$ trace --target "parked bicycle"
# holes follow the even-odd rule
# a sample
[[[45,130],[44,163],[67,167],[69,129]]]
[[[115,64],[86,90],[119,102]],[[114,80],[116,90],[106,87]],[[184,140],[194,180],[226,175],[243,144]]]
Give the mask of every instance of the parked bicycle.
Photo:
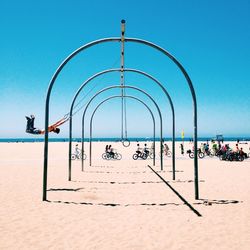
[[[209,149],[205,151],[204,154],[205,156],[214,157],[212,156],[217,156],[218,150],[215,151],[214,149]]]

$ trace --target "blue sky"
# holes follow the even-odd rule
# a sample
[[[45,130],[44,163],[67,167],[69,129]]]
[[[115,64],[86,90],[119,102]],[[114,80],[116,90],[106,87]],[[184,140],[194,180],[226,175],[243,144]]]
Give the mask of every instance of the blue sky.
[[[213,136],[219,133],[229,136],[250,136],[250,79],[249,75],[250,61],[250,0],[231,1],[221,0],[220,1],[176,0],[135,1],[131,0],[121,1],[110,0],[106,1],[64,1],[10,1],[0,0],[1,41],[0,52],[0,91],[1,118],[0,137],[33,137],[25,133],[25,115],[36,114],[36,127],[44,128],[44,116],[45,100],[48,84],[55,70],[68,55],[81,46],[96,39],[120,36],[120,20],[126,18],[126,37],[134,37],[150,41],[166,49],[182,63],[192,80],[196,92],[198,105],[198,136]],[[176,66],[167,58],[151,48],[133,43],[125,43],[125,67],[134,68],[150,73],[165,85],[175,105],[177,137],[183,128],[186,135],[191,137],[193,116],[191,95],[184,78]],[[90,48],[73,59],[65,68],[54,86],[51,97],[51,110],[50,119],[51,123],[68,113],[73,96],[80,85],[89,77],[102,70],[120,66],[120,43],[107,43]],[[96,114],[94,122],[94,136],[120,136],[120,100],[114,100],[102,106]],[[126,85],[134,85],[144,89],[156,99],[164,115],[164,136],[171,136],[171,114],[168,102],[158,87],[146,78],[129,72],[125,77]],[[151,136],[152,124],[149,114],[143,106],[131,100],[127,100],[128,136]],[[82,99],[89,89],[96,88],[79,104],[82,105],[97,91],[109,85],[116,85],[120,83],[120,75],[116,72],[97,78],[92,84],[80,97],[78,101]],[[80,136],[82,111],[74,115],[74,136]],[[104,97],[119,94],[119,90],[113,90],[98,97],[88,111],[87,122],[92,110]],[[138,96],[149,104],[155,114],[158,126],[159,120],[155,109],[148,99],[134,91],[126,90],[127,94]],[[68,124],[64,124],[59,137],[68,136]]]

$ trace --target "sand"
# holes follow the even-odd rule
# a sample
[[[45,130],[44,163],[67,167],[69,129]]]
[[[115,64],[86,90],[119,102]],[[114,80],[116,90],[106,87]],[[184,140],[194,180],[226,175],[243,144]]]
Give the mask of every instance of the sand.
[[[67,181],[67,157],[68,143],[49,143],[48,195],[48,201],[42,201],[43,149],[43,143],[0,143],[0,249],[117,249],[158,249],[237,249],[242,250],[250,248],[250,159],[240,162],[228,162],[209,157],[199,160],[199,182],[200,200],[194,200],[193,161],[186,156],[181,156],[177,144],[176,175],[176,180],[172,181],[172,172],[171,159],[167,158],[164,163],[164,171],[160,171],[159,160],[154,168],[151,160],[140,160],[134,161],[131,157],[136,147],[135,142],[128,148],[122,147],[120,143],[112,143],[118,152],[122,153],[123,157],[121,161],[103,161],[100,154],[104,151],[105,143],[94,143],[92,168],[88,166],[88,158],[85,163],[85,171],[81,172],[81,164],[79,160],[75,160],[72,165],[72,182]],[[147,166],[149,165],[166,180],[167,185]],[[171,187],[187,201],[189,207],[178,197]],[[185,150],[192,147],[189,143],[185,143]],[[249,145],[241,145],[248,150]]]

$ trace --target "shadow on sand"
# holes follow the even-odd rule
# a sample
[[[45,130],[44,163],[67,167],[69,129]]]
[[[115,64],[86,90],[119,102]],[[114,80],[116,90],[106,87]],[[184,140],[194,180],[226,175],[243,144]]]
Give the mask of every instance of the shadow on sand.
[[[150,203],[132,204],[128,204],[110,203],[101,203],[83,202],[77,202],[69,201],[51,200],[46,200],[46,202],[53,203],[69,204],[80,205],[84,205],[101,206],[109,206],[114,207],[119,206],[123,207],[136,206],[165,206],[169,205],[180,206],[184,204],[170,203]]]
[[[199,199],[198,202],[193,203],[193,204],[200,205],[207,205],[220,204],[218,205],[223,204],[221,205],[229,204],[233,204],[242,203],[242,201],[234,200],[228,200],[220,199],[222,200],[206,199]]]

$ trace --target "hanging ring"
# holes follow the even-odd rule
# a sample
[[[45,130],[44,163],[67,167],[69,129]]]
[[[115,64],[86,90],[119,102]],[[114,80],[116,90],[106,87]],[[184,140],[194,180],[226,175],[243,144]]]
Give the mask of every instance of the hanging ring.
[[[123,139],[122,141],[122,145],[125,147],[129,147],[130,145],[130,141],[127,139]]]

